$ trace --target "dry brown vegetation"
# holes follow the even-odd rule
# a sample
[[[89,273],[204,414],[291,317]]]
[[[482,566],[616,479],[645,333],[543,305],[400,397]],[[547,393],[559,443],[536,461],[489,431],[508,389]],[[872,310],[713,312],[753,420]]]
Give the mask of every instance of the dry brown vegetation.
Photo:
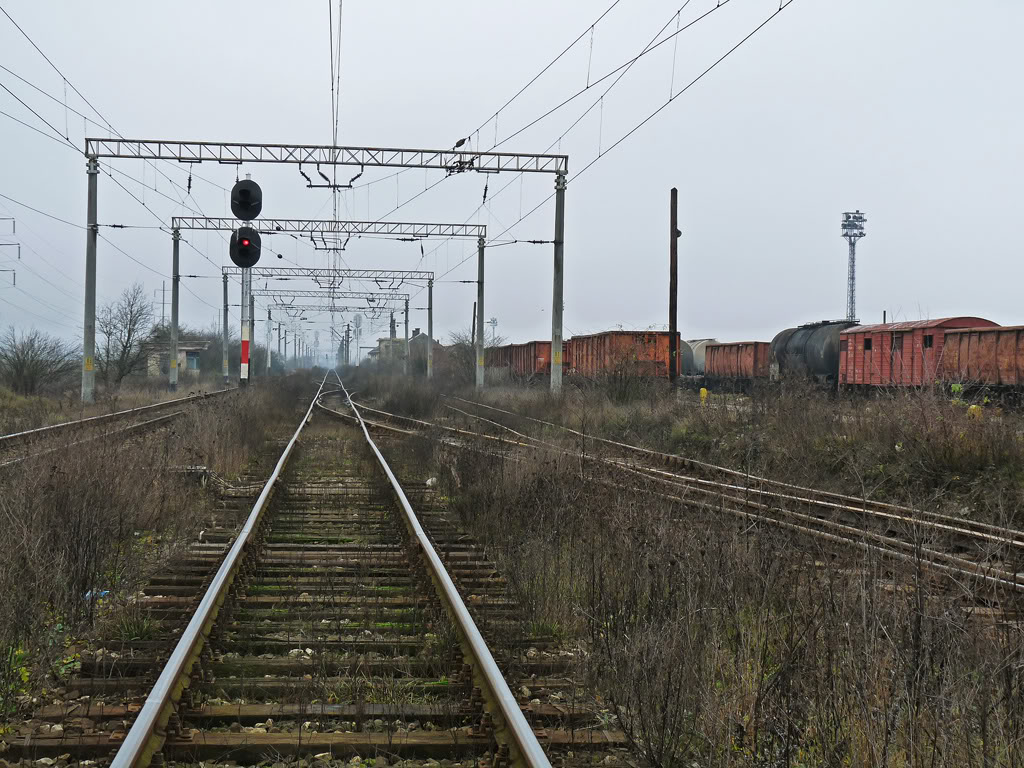
[[[229,479],[238,475],[264,444],[269,430],[291,420],[299,381],[291,380],[273,387],[257,388],[193,406],[169,427],[145,436],[101,438],[0,469],[0,588],[0,711],[13,709],[23,693],[53,684],[75,664],[65,647],[103,616],[113,621],[111,610],[129,603],[134,592],[160,563],[175,555],[209,516],[210,496],[185,469],[201,466]]]
[[[535,623],[552,629],[581,650],[578,675],[602,695],[645,763],[660,768],[697,765],[790,766],[1021,766],[1024,760],[1024,636],[1014,617],[1022,606],[1004,596],[995,618],[984,610],[993,597],[979,585],[932,578],[922,562],[896,565],[876,554],[834,548],[766,526],[740,526],[716,507],[684,506],[633,480],[610,476],[584,457],[578,437],[576,454],[457,449],[436,443],[429,472],[436,472],[454,509],[497,561]],[[979,421],[937,394],[913,393],[873,399],[832,401],[815,392],[760,393],[752,398],[723,397],[700,409],[695,393],[669,397],[661,388],[639,385],[633,398],[601,389],[554,400],[542,392],[519,390],[488,393],[488,402],[602,435],[787,480],[929,505],[944,503],[995,519],[1013,519],[1021,491],[1020,416],[988,409]],[[386,382],[363,381],[362,391],[394,406],[397,392]],[[556,432],[490,414],[493,418],[547,438]]]

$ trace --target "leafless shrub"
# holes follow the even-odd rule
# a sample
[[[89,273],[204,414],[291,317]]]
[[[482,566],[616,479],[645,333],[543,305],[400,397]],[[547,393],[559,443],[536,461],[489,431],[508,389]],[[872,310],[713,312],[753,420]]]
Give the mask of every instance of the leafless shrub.
[[[12,326],[0,338],[0,380],[18,395],[34,395],[43,391],[58,391],[78,366],[79,360],[75,345],[37,330],[18,332]]]

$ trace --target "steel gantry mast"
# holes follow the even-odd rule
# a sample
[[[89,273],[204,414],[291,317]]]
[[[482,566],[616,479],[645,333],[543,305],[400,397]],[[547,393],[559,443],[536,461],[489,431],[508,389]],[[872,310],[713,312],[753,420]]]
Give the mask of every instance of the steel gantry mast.
[[[99,159],[170,160],[188,164],[212,163],[234,165],[258,163],[359,166],[363,171],[367,168],[414,168],[442,170],[449,175],[468,172],[491,173],[509,172],[550,174],[555,176],[555,218],[553,288],[551,390],[560,393],[562,376],[562,330],[565,190],[568,170],[568,155],[500,152],[482,152],[465,149],[428,149],[188,141],[111,138],[85,138],[88,184],[85,295],[83,342],[82,402],[95,402],[95,339],[97,212]],[[478,302],[482,318],[484,234],[479,237]],[[477,333],[477,384],[482,387],[483,349],[482,334]]]

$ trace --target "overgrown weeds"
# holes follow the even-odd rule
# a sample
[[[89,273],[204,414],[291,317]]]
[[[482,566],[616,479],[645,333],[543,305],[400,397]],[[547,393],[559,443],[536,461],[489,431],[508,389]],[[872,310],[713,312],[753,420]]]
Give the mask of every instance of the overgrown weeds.
[[[239,473],[264,443],[268,433],[285,418],[289,423],[299,383],[290,380],[275,387],[256,388],[190,407],[167,428],[133,438],[101,437],[0,469],[4,493],[0,495],[0,709],[10,712],[26,692],[25,669],[42,678],[72,640],[90,629],[101,615],[110,614],[114,633],[128,640],[155,632],[128,599],[163,562],[176,555],[209,517],[210,499],[186,470],[199,465],[229,478]]]

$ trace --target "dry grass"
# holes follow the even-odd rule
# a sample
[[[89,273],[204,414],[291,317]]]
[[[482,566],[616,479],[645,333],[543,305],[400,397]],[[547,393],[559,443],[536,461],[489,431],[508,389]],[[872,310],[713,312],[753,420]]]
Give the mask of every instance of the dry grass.
[[[0,524],[0,712],[14,708],[20,694],[59,676],[65,645],[95,624],[100,602],[123,604],[154,570],[180,550],[208,514],[210,498],[182,469],[188,466],[204,466],[223,476],[237,476],[263,445],[269,432],[285,421],[294,428],[293,406],[301,383],[293,379],[272,388],[257,388],[208,403],[194,405],[168,429],[128,439],[101,439],[1,469]]]
[[[577,674],[601,694],[647,766],[912,766],[916,768],[1024,766],[1024,634],[1014,618],[1023,607],[1016,598],[1000,598],[1008,620],[993,621],[982,609],[993,601],[980,585],[932,579],[921,563],[895,565],[876,554],[837,549],[771,527],[740,527],[719,509],[685,506],[659,496],[639,481],[608,477],[583,458],[580,439],[492,413],[487,417],[553,440],[577,454],[480,452],[435,445],[435,456],[420,461],[421,472],[436,473],[462,522],[488,548],[535,625],[549,627],[582,650]],[[1012,522],[1022,497],[1022,417],[988,408],[980,420],[969,417],[964,407],[932,393],[903,393],[888,398],[832,400],[814,391],[758,392],[749,397],[720,397],[701,408],[695,393],[670,394],[655,386],[635,390],[636,398],[595,389],[554,399],[541,391],[510,389],[486,393],[487,402],[595,434],[806,484],[958,510],[969,505],[977,516]],[[374,395],[378,385],[361,381],[364,396]],[[587,455],[601,449],[587,441]]]

